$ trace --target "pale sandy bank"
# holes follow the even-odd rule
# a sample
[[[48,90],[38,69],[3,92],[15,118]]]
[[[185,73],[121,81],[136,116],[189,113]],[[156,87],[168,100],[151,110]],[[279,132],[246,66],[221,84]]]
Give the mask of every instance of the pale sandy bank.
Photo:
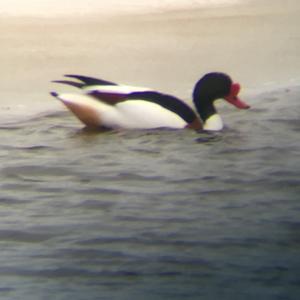
[[[23,109],[45,108],[56,105],[47,92],[54,88],[49,82],[66,73],[80,73],[136,85],[148,86],[176,94],[188,100],[195,81],[206,72],[216,70],[228,72],[247,89],[253,89],[269,84],[284,84],[290,80],[300,78],[300,60],[298,59],[300,51],[300,1],[281,1],[277,0],[270,9],[269,1],[262,1],[238,6],[206,9],[174,11],[170,12],[117,17],[104,17],[93,15],[63,18],[38,18],[2,17],[0,22],[1,60],[0,105],[6,109],[4,114],[9,114],[7,107],[18,105]]]

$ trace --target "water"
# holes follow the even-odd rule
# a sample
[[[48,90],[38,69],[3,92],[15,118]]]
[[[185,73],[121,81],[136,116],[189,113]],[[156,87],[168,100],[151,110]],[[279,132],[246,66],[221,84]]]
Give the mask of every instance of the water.
[[[123,131],[100,133],[82,131],[69,113],[57,113],[1,127],[1,188],[0,271],[1,281],[0,294],[2,299],[51,299],[98,299],[241,299],[298,299],[300,267],[299,181],[300,163],[298,132],[300,128],[298,96],[300,89],[296,87],[290,91],[282,90],[256,96],[258,101],[264,104],[259,108],[238,114],[234,111],[224,109],[230,125],[223,133],[207,134],[184,130]],[[289,109],[285,106],[283,99],[289,97]]]

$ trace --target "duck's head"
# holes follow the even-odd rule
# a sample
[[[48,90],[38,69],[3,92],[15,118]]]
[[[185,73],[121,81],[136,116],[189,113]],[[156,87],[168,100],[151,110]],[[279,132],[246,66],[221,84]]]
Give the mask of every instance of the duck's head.
[[[240,91],[240,84],[234,83],[230,77],[227,74],[214,72],[204,75],[196,84],[193,93],[193,100],[199,114],[203,122],[205,123],[207,119],[217,113],[215,108],[213,104],[215,100],[222,98],[231,104],[240,109],[247,109],[251,107],[248,105],[239,98],[238,95]]]

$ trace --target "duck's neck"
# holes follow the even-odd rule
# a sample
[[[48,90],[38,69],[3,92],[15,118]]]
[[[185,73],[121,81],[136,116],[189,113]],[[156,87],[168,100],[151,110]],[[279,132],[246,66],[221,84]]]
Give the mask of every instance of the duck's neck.
[[[201,98],[201,96],[196,99],[194,99],[194,104],[202,121],[203,121],[203,124],[205,124],[206,120],[210,118],[212,115],[217,114],[217,112],[213,104],[213,100],[206,96],[205,98],[204,94]]]
[[[208,130],[217,131],[222,129],[223,127],[223,123],[221,118],[218,114],[213,104],[213,99],[211,99],[207,97],[203,97],[201,98],[197,98],[201,101],[197,101],[193,100],[199,115],[203,123],[203,129]]]

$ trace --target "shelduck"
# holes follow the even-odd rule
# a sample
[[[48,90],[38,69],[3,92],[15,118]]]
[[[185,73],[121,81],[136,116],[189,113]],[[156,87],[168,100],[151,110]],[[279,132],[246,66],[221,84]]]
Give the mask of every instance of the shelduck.
[[[85,125],[92,128],[118,129],[122,128],[129,129],[175,128],[173,129],[189,128],[197,130],[205,129],[203,130],[220,131],[223,127],[223,122],[214,105],[215,100],[222,98],[239,109],[248,109],[250,106],[241,100],[238,96],[240,89],[240,85],[234,82],[227,74],[216,72],[205,74],[195,85],[193,95],[193,101],[196,111],[183,101],[171,95],[166,94],[146,88],[127,86],[96,78],[79,75],[64,75],[70,79],[64,80],[57,80],[52,82],[70,85],[81,89],[81,93],[63,93],[51,92],[51,95],[58,99]]]

